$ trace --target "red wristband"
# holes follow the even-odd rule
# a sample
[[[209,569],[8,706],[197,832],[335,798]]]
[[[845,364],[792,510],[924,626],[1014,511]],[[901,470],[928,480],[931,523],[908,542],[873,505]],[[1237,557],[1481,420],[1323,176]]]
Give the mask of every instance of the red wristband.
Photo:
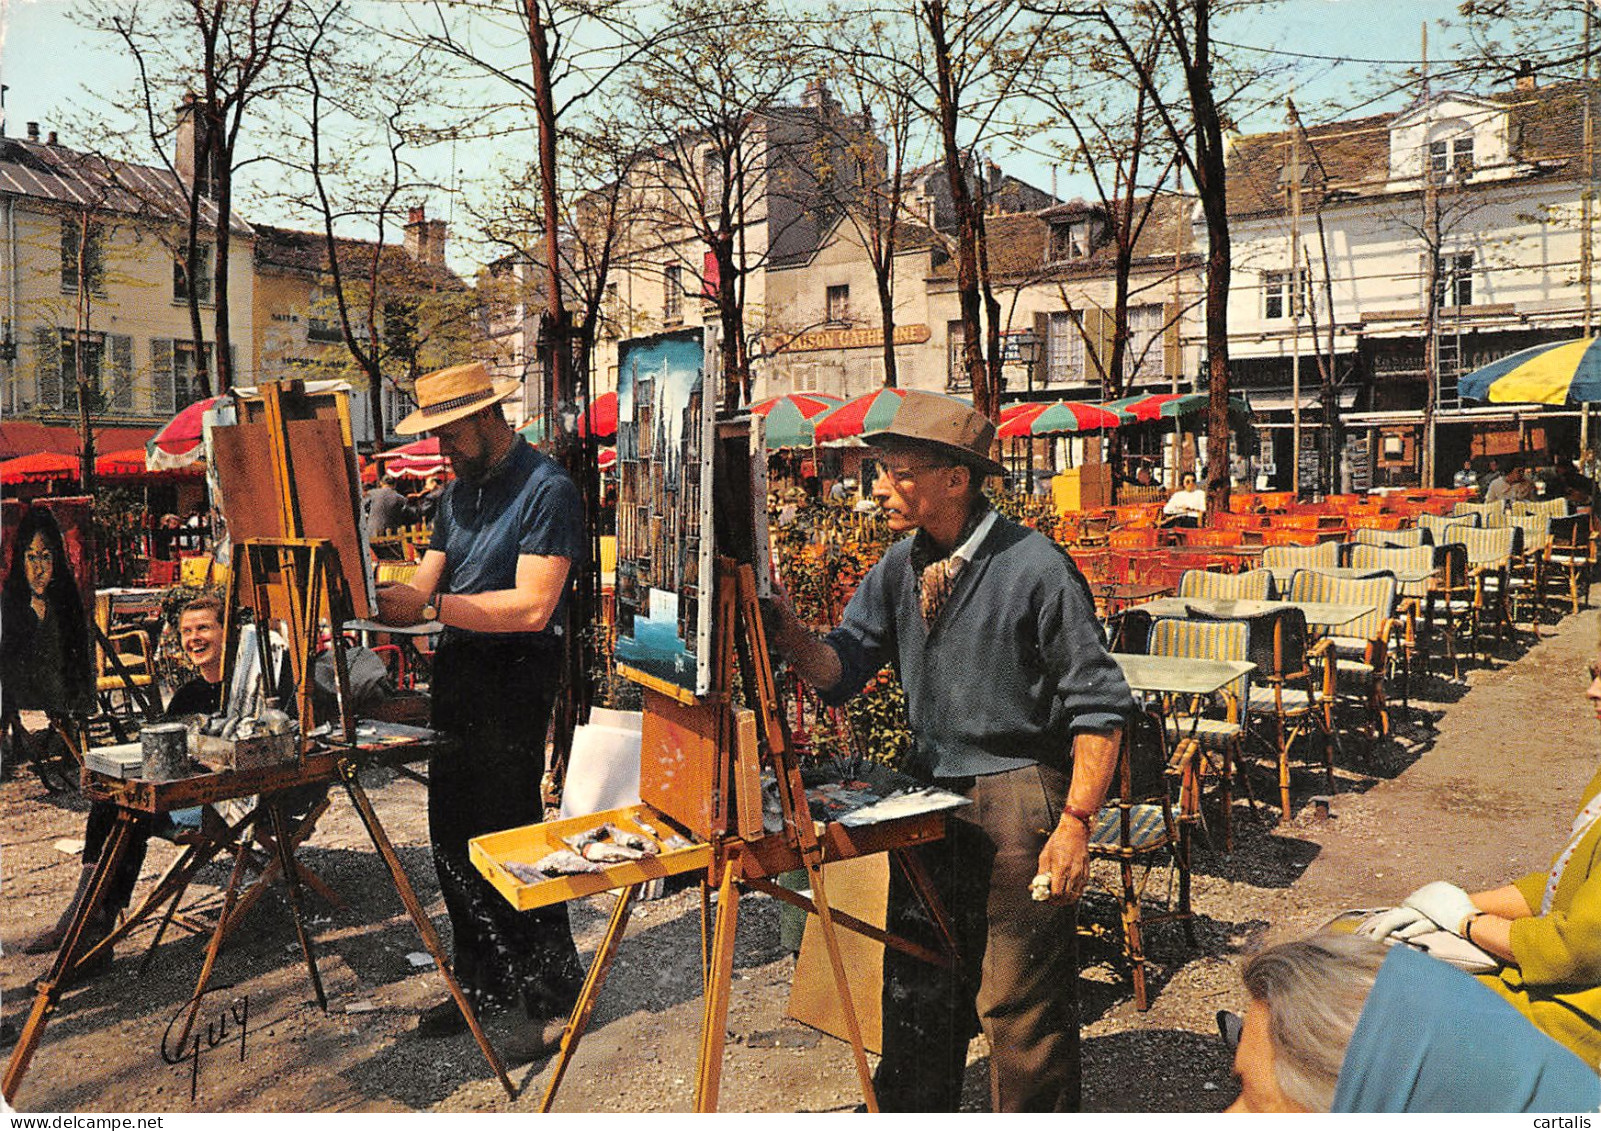
[[[1094,814],[1091,810],[1083,809],[1068,802],[1063,805],[1063,816],[1073,818],[1082,823],[1088,832],[1091,828]]]

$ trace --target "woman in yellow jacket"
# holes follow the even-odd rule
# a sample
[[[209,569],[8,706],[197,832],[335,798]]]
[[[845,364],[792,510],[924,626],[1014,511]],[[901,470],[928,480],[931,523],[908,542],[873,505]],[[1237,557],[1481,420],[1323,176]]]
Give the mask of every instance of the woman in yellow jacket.
[[[1378,937],[1393,933],[1403,938],[1437,928],[1454,932],[1505,963],[1497,972],[1479,975],[1479,980],[1504,997],[1539,1028],[1578,1054],[1592,1068],[1601,1071],[1601,771],[1590,780],[1571,830],[1548,871],[1532,873],[1505,887],[1471,894],[1439,881],[1414,891],[1400,907],[1375,921],[1369,932]],[[1587,698],[1601,720],[1601,664],[1592,663]]]

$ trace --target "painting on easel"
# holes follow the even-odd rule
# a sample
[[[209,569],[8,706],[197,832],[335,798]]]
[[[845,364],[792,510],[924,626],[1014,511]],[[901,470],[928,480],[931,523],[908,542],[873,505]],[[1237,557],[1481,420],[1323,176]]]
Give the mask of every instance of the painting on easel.
[[[616,658],[622,674],[680,698],[705,695],[711,680],[711,444],[712,398],[707,397],[705,331],[692,329],[625,341],[619,345],[617,638]]]

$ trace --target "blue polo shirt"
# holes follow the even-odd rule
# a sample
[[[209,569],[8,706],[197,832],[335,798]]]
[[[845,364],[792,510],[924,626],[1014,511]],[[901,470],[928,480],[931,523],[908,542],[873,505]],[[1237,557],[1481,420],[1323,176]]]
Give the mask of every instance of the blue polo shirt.
[[[583,509],[579,490],[561,466],[519,436],[507,456],[479,484],[456,479],[447,486],[436,513],[428,548],[446,555],[440,593],[473,594],[514,588],[518,558],[525,554],[568,558],[573,564],[556,608],[546,628],[538,633],[478,633],[446,626],[442,639],[481,637],[553,645],[559,642],[574,572],[585,559]]]

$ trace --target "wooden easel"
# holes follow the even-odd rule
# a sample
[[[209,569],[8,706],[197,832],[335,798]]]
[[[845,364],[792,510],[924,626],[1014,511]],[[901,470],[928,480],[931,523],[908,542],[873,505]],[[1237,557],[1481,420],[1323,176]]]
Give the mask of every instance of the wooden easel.
[[[82,948],[87,926],[101,907],[138,824],[145,815],[256,794],[262,801],[234,825],[221,827],[205,846],[190,846],[183,867],[162,880],[162,896],[171,891],[174,907],[190,877],[215,853],[265,822],[289,900],[300,947],[319,1006],[326,1014],[327,1002],[301,906],[300,871],[293,857],[295,841],[276,793],[297,786],[340,781],[388,870],[394,886],[482,1052],[509,1097],[517,1093],[448,965],[443,946],[359,780],[360,757],[350,694],[345,640],[339,627],[353,615],[351,593],[333,540],[304,537],[284,402],[279,385],[263,385],[271,471],[280,504],[280,537],[236,540],[225,623],[229,624],[222,684],[227,687],[238,649],[237,612],[243,606],[255,610],[262,679],[273,678],[267,625],[276,617],[286,629],[296,689],[296,709],[301,725],[297,762],[163,783],[135,781],[118,783],[116,821],[91,879],[89,894],[80,904],[47,975],[37,983],[36,999],[0,1082],[0,1095],[12,1102],[71,972],[128,932],[163,901],[147,898],[136,914],[93,948]],[[327,617],[340,715],[340,734],[311,739],[313,667],[322,621]],[[195,993],[178,1044],[182,1044],[193,1025],[224,940],[243,912],[237,899],[246,853],[236,856],[219,919],[208,945]]]
[[[715,733],[715,755],[711,768],[710,863],[701,884],[703,1012],[694,1110],[704,1112],[717,1109],[730,998],[740,889],[759,891],[817,914],[851,1044],[855,1066],[868,1111],[878,1111],[859,1023],[835,928],[841,926],[939,965],[952,964],[956,950],[950,925],[921,866],[909,849],[913,843],[941,835],[924,829],[900,842],[887,841],[866,850],[894,852],[930,911],[943,944],[943,952],[933,952],[830,908],[822,865],[830,847],[819,839],[778,701],[751,566],[720,557],[717,564],[715,641],[712,694],[694,704],[676,702],[665,690],[647,693],[647,712],[683,710],[691,729]],[[550,1111],[563,1078],[585,1030],[625,932],[641,884],[623,887],[563,1036],[540,1111]],[[783,815],[783,832],[766,835],[761,826],[760,763],[764,762],[775,772]],[[754,745],[732,698],[736,663],[748,701],[755,707]],[[810,877],[811,898],[778,886],[771,877],[801,867]],[[714,926],[711,922],[710,893],[719,893]],[[653,821],[663,818],[645,805]]]

